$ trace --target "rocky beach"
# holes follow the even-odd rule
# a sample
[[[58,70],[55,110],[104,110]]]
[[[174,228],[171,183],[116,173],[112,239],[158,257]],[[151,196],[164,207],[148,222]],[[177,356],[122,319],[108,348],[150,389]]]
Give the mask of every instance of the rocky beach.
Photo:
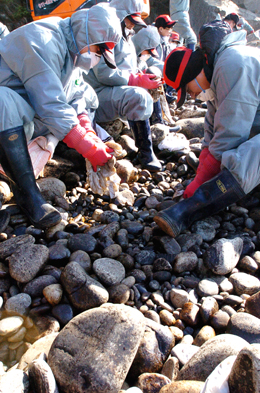
[[[162,172],[152,174],[135,164],[136,150],[127,124],[119,122],[108,126],[114,138],[127,151],[127,156],[117,161],[117,174],[121,177],[120,191],[115,198],[94,194],[87,182],[84,159],[75,151],[60,143],[45,170],[45,176],[37,181],[43,196],[61,212],[63,220],[56,226],[44,231],[34,228],[14,203],[9,185],[2,180],[0,186],[2,208],[7,212],[6,221],[1,223],[0,244],[0,298],[1,302],[0,339],[0,393],[81,393],[85,392],[172,393],[232,393],[259,392],[260,326],[260,187],[256,188],[242,200],[216,215],[194,223],[191,227],[175,238],[166,235],[154,222],[153,217],[159,211],[181,200],[184,189],[194,177],[201,149],[205,104],[189,100],[180,110],[170,108],[175,124],[182,129],[171,137],[175,142],[175,148],[159,150],[159,143],[167,136],[161,128],[153,127],[154,148],[163,166]]]

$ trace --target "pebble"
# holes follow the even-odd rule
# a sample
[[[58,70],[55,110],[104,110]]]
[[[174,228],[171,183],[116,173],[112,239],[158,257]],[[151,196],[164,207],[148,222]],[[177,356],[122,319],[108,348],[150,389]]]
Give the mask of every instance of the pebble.
[[[61,300],[63,295],[63,290],[61,285],[59,284],[52,284],[48,286],[46,286],[43,290],[43,294],[47,301],[53,306],[54,306],[60,303]]]
[[[233,239],[219,239],[207,250],[205,254],[204,261],[207,267],[212,270],[216,274],[225,275],[231,272],[237,264],[241,255],[243,247],[243,239],[237,237]]]
[[[135,375],[117,389],[141,391],[138,387],[130,386],[133,380],[139,380],[143,391],[150,393],[175,389],[173,384],[182,393],[189,391],[191,385],[176,379],[187,377],[187,369],[171,351],[179,345],[196,348],[197,352],[186,361],[195,378],[204,371],[204,381],[212,361],[216,367],[221,358],[234,351],[238,353],[242,347],[241,341],[232,344],[232,340],[244,338],[243,346],[259,340],[259,272],[260,260],[258,227],[260,230],[259,190],[252,191],[254,202],[243,201],[243,207],[234,205],[215,216],[195,222],[192,226],[175,238],[165,235],[152,220],[157,211],[176,202],[193,175],[192,169],[187,167],[185,151],[172,154],[172,160],[162,172],[153,174],[133,167],[134,183],[120,184],[120,196],[111,203],[108,195],[100,196],[93,194],[85,181],[85,173],[74,169],[63,178],[65,183],[72,185],[67,192],[62,186],[58,194],[49,196],[63,216],[63,221],[58,225],[45,231],[26,226],[27,220],[17,207],[10,209],[11,218],[5,233],[0,235],[0,284],[1,322],[15,314],[22,316],[22,325],[5,335],[0,335],[0,351],[4,371],[15,366],[25,351],[46,336],[65,330],[86,313],[102,313],[105,307],[120,306],[138,311],[146,322],[145,332],[142,336],[142,345],[136,353],[140,368],[135,360],[130,375]],[[36,265],[30,266],[36,255],[29,255],[29,282],[17,281],[7,264],[9,259],[13,260],[16,252],[16,262],[23,260],[18,251],[22,245],[26,251],[47,247],[48,258],[34,270]],[[124,331],[119,346],[128,348],[130,337]],[[192,375],[188,377],[192,380],[192,388],[200,393],[204,382],[200,381],[198,386]],[[192,147],[197,154],[202,150],[199,137]],[[36,358],[41,351],[48,355],[49,349],[43,345],[37,349]],[[202,351],[197,361],[197,371],[191,359]],[[23,280],[27,269],[25,263],[19,277]],[[102,354],[102,361],[106,366],[110,363]],[[66,342],[72,354],[75,347]],[[113,370],[110,383],[117,376]],[[221,335],[226,337],[225,346],[221,340]],[[107,332],[110,327],[101,325]],[[209,345],[207,355],[204,348]],[[32,364],[34,357],[27,361]],[[96,364],[94,359],[90,365]],[[115,346],[113,341],[108,344]]]
[[[196,290],[197,290],[198,295],[201,297],[213,296],[218,294],[219,292],[218,284],[214,281],[215,280],[205,278],[206,279],[201,280],[198,285]]]
[[[121,282],[125,277],[125,269],[123,265],[118,261],[114,259],[108,258],[102,258],[95,260],[93,264],[93,270],[102,283],[109,286],[117,284]]]
[[[31,298],[32,297],[25,293],[20,293],[16,295],[11,297],[6,301],[5,305],[5,309],[8,314],[12,314],[21,315],[21,316],[26,315],[29,311],[30,306],[32,302]]]
[[[229,279],[233,285],[234,286],[234,290],[237,295],[245,294],[252,295],[259,291],[260,291],[260,280],[256,277],[252,276],[249,274],[241,272],[237,272],[230,275]]]
[[[252,315],[245,312],[240,312],[231,316],[229,325],[228,326],[226,331],[231,334],[236,335],[244,339],[249,343],[259,343],[260,345],[260,319]]]
[[[176,288],[172,288],[170,292],[170,298],[172,305],[176,308],[182,308],[186,302],[187,303],[189,300],[189,294],[185,291],[181,289]]]
[[[180,252],[176,257],[174,260],[173,265],[173,271],[176,273],[182,273],[186,271],[191,271],[195,269],[197,265],[198,259],[197,255],[193,252]]]
[[[22,317],[16,316],[12,316],[2,319],[0,322],[0,336],[6,336],[14,333],[22,326],[24,321]]]
[[[194,340],[193,344],[200,347],[201,346],[208,340],[212,338],[216,335],[215,331],[212,326],[206,325],[204,325],[199,331],[196,336]]]

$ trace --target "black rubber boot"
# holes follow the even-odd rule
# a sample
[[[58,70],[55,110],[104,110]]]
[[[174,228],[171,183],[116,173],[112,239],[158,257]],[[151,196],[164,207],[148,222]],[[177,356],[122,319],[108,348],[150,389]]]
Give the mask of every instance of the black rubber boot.
[[[163,120],[163,116],[160,100],[159,100],[153,104],[154,110],[150,119],[150,125],[161,124],[162,124],[166,125],[167,123]],[[168,126],[167,125],[169,133],[170,132],[177,132],[181,130],[181,126],[177,125],[172,127]]]
[[[23,127],[22,126],[0,132],[0,161],[5,172],[11,183],[11,187],[18,205],[24,212],[34,226],[41,229],[45,229],[58,224],[61,220],[61,216],[58,211],[44,200],[36,183],[34,175],[31,161],[27,146],[27,143]]]
[[[132,121],[128,120],[128,122],[134,135],[136,145],[138,149],[138,159],[141,164],[143,168],[147,169],[151,172],[156,172],[162,170],[162,166],[157,158],[154,153],[152,143],[151,131],[149,123],[149,120],[139,121]]]
[[[246,195],[238,183],[228,170],[224,168],[217,176],[200,186],[196,191],[193,196],[180,202],[175,205],[160,212],[154,216],[154,220],[162,230],[172,237],[175,237],[190,226],[194,221],[202,219],[217,213]]]
[[[153,111],[152,115],[150,119],[150,123],[151,125],[158,124],[164,124],[162,112],[160,101],[159,99],[158,101],[154,102],[153,105]]]

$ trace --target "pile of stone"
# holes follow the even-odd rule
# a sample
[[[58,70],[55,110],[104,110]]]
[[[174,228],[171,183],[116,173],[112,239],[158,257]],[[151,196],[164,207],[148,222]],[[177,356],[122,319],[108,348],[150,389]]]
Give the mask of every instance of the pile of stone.
[[[127,392],[132,393],[225,393],[259,392],[260,376],[260,195],[258,187],[243,200],[214,216],[194,223],[191,227],[174,239],[162,232],[152,220],[156,212],[179,201],[186,186],[194,176],[201,145],[203,126],[203,111],[191,101],[183,109],[175,112],[176,124],[181,123],[182,132],[189,142],[189,147],[183,150],[157,152],[164,166],[162,172],[154,174],[133,166],[134,160],[123,159],[117,162],[117,170],[122,180],[120,197],[111,201],[107,195],[95,195],[85,181],[84,162],[75,152],[59,145],[46,171],[48,177],[38,180],[43,196],[61,212],[63,219],[56,227],[43,231],[32,227],[16,205],[12,205],[12,195],[7,184],[2,184],[0,197],[4,207],[10,214],[10,221],[0,235],[0,361],[0,392],[19,393]],[[130,132],[123,128],[119,139],[128,141]]]

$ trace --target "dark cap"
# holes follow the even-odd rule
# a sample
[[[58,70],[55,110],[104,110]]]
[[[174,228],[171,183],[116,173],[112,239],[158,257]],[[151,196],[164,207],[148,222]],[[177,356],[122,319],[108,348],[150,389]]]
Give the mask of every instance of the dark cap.
[[[147,24],[143,21],[141,17],[141,13],[138,12],[130,15],[127,15],[127,17],[130,21],[131,22],[138,26],[147,27]]]
[[[230,20],[234,21],[234,22],[236,26],[239,21],[239,17],[238,14],[234,13],[231,13],[227,15],[226,16],[224,19],[224,21]]]
[[[155,25],[157,28],[161,27],[165,28],[167,27],[169,28],[175,25],[177,22],[176,20],[172,20],[169,15],[165,14],[161,15],[159,15],[155,20]]]
[[[117,68],[115,61],[114,54],[112,50],[114,48],[115,44],[116,43],[110,42],[106,42],[108,43],[104,43],[98,44],[99,47],[102,55],[103,55],[105,62],[108,66],[109,67],[113,69]]]
[[[172,51],[165,60],[163,72],[164,79],[166,84],[174,88],[178,92],[177,105],[177,109],[184,103],[186,96],[186,85],[198,76],[203,68],[203,61],[204,57],[202,51],[198,48],[195,52],[185,47],[178,47]]]

